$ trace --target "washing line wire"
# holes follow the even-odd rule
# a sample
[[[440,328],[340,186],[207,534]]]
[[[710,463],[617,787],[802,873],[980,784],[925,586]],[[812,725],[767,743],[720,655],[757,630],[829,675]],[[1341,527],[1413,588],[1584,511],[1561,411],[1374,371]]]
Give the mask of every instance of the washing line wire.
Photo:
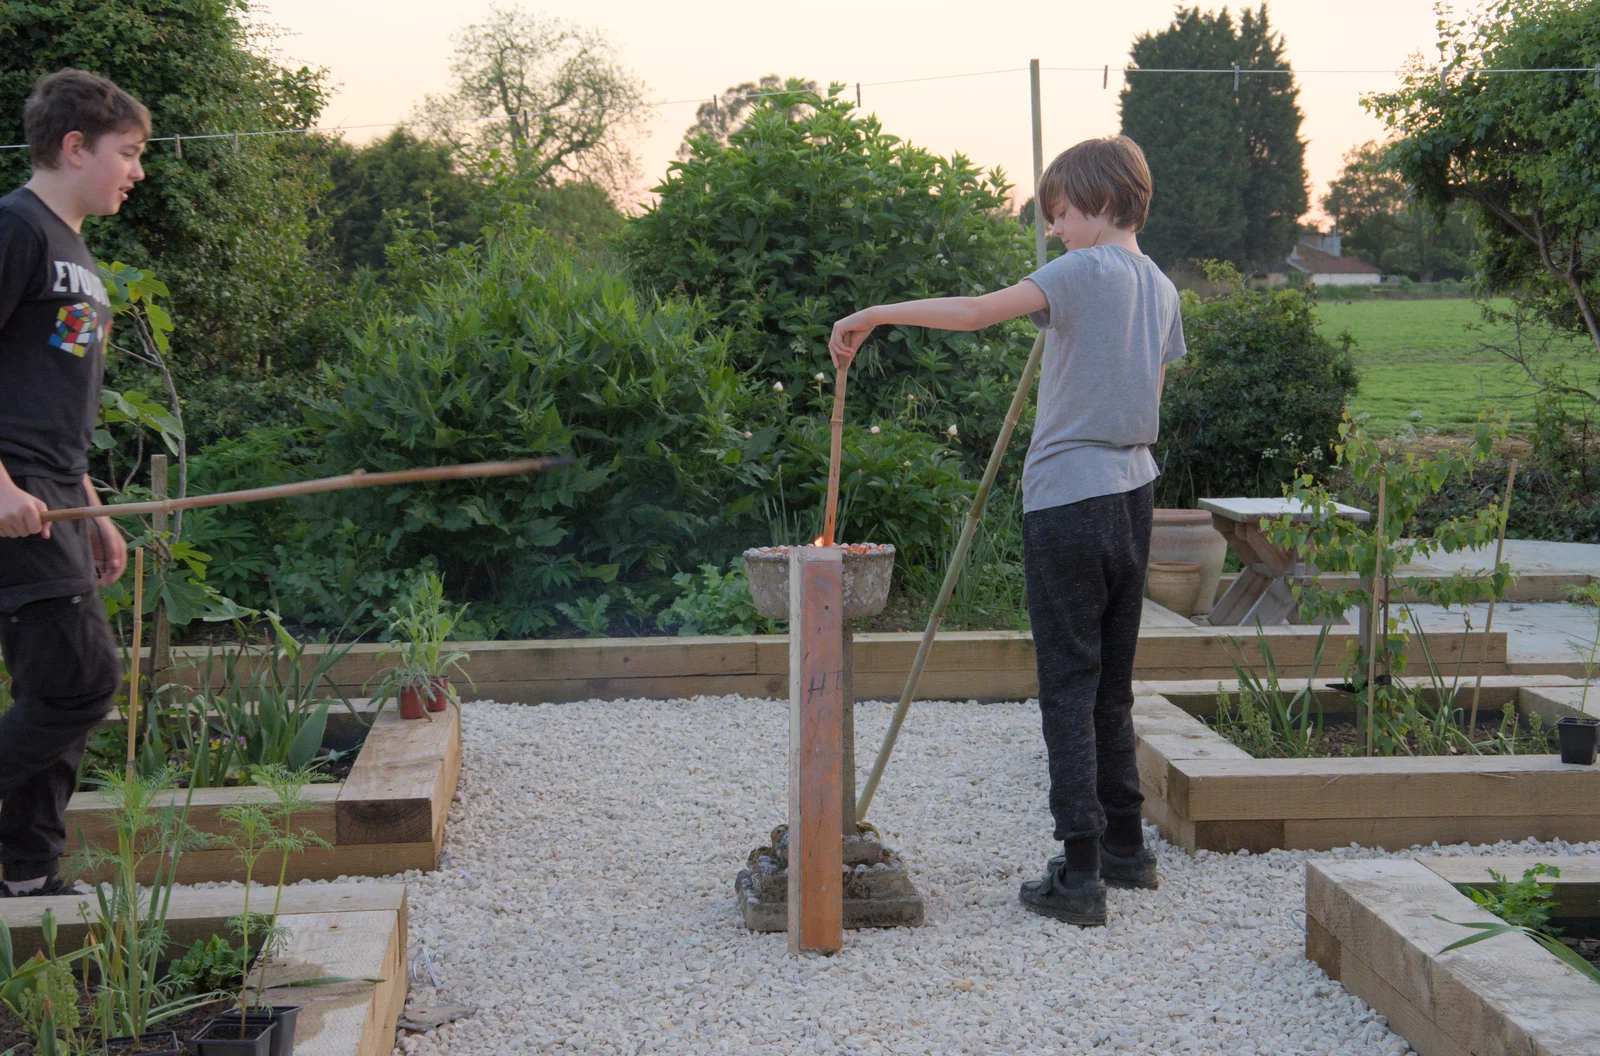
[[[1369,69],[1314,69],[1298,70],[1290,68],[1246,69],[1235,64],[1221,68],[1187,68],[1121,67],[1118,71],[1121,75],[1142,74],[1193,75],[1213,74],[1232,75],[1237,87],[1240,76],[1273,75],[1400,75],[1421,70]],[[241,137],[250,137],[339,132],[402,127],[416,122],[403,120],[363,124],[213,133],[177,134],[147,139],[148,143],[173,142],[176,156],[181,159],[183,140],[231,139],[236,154]],[[720,95],[707,97],[588,107],[570,107],[508,115],[487,115],[458,119],[464,122],[523,120],[556,115],[651,109],[669,106],[709,103],[718,108]],[[1436,67],[1441,82],[1447,73],[1458,74],[1579,73],[1594,74],[1596,87],[1600,87],[1600,63],[1589,67],[1480,68]],[[855,82],[859,107],[861,87],[879,87],[1026,72],[1027,66],[877,81]],[[1109,86],[1110,64],[1099,67],[1040,67],[1045,72],[1102,73],[1104,88]],[[755,99],[790,93],[786,90],[748,93],[740,98]],[[0,144],[0,150],[27,149],[28,143]],[[839,82],[847,88],[851,82]]]

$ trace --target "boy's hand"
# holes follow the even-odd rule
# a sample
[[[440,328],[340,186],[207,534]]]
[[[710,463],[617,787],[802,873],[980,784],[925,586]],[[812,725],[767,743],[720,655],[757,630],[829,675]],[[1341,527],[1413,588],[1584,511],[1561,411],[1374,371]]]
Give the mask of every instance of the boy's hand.
[[[842,369],[848,366],[864,341],[875,327],[876,323],[869,318],[870,308],[841,319],[835,323],[829,345],[832,361],[836,369]]]
[[[49,509],[46,503],[25,491],[9,480],[0,481],[0,537],[17,538],[37,534],[45,538],[50,538],[51,523],[41,521],[41,515]]]
[[[98,576],[97,582],[100,587],[106,587],[117,581],[126,569],[127,561],[126,543],[120,531],[110,518],[96,518],[93,523],[90,539],[92,556]]]

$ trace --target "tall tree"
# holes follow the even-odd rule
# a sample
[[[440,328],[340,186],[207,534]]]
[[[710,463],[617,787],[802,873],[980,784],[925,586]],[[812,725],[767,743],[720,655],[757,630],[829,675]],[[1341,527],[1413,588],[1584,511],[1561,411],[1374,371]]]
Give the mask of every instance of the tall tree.
[[[1298,91],[1291,74],[1242,74],[1237,92],[1226,74],[1140,74],[1137,70],[1231,70],[1235,62],[1243,71],[1287,68],[1281,35],[1272,32],[1264,3],[1258,11],[1245,11],[1237,24],[1226,8],[1217,13],[1180,7],[1167,29],[1138,36],[1131,50],[1132,68],[1120,98],[1122,130],[1144,148],[1154,183],[1154,194],[1142,244],[1164,267],[1182,268],[1199,259],[1218,258],[1250,270],[1277,269],[1295,241],[1298,219],[1308,205]]]
[[[1454,203],[1438,218],[1416,205],[1404,180],[1391,163],[1384,145],[1370,140],[1346,152],[1340,174],[1329,183],[1329,192],[1321,200],[1322,207],[1342,236],[1343,253],[1361,258],[1391,274],[1403,274],[1418,281],[1463,277],[1472,270],[1473,223],[1461,203]]]
[[[700,104],[697,110],[695,122],[687,129],[678,153],[679,159],[687,159],[693,155],[692,141],[699,136],[710,135],[719,145],[726,146],[732,134],[743,126],[752,107],[762,102],[767,96],[786,91],[786,84],[795,83],[804,91],[817,92],[816,81],[793,79],[787,80],[775,74],[768,74],[753,82],[748,81],[728,88],[712,101]],[[799,116],[804,111],[797,109],[791,116]]]
[[[468,163],[496,167],[507,162],[523,180],[535,185],[585,178],[614,191],[625,189],[637,171],[629,136],[643,122],[643,84],[614,59],[603,33],[511,6],[491,5],[487,21],[469,26],[454,37],[454,91],[442,96],[428,95],[417,109],[417,121],[435,138],[451,144]]]
[[[321,223],[314,206],[326,183],[325,143],[313,137],[282,135],[222,139],[185,141],[181,160],[172,143],[153,144],[144,161],[147,177],[116,217],[90,220],[84,234],[98,257],[153,268],[172,290],[178,369],[205,369],[316,357],[320,342],[308,328],[310,292],[326,281],[324,270],[310,247]],[[97,0],[5,0],[0,10],[0,143],[23,141],[22,104],[37,77],[69,65],[109,77],[149,106],[156,135],[258,132],[303,128],[314,124],[328,93],[323,70],[285,68],[253,51],[244,0],[131,0],[113,5]],[[0,187],[22,184],[30,168],[26,150],[0,152]]]
[[[396,129],[384,138],[361,148],[339,143],[335,147],[330,169],[332,189],[323,206],[332,217],[331,233],[335,259],[347,273],[360,265],[381,270],[385,265],[384,246],[392,240],[403,209],[404,222],[431,230],[446,244],[471,240],[476,234],[471,220],[479,187],[457,169],[450,145],[421,139],[404,129]]]

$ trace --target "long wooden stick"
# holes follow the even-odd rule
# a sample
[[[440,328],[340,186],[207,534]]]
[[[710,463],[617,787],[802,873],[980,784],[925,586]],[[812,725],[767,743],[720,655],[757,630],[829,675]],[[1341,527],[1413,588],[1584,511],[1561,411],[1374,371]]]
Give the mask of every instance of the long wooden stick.
[[[1484,668],[1497,598],[1491,595],[1484,632],[1484,645],[1481,651],[1467,733],[1469,744],[1476,727]],[[1502,507],[1495,558],[1495,569],[1501,563],[1509,516],[1509,509],[1518,461],[1511,459]]]
[[[848,362],[837,370],[833,410],[831,419],[830,464],[824,517],[823,546],[833,546],[835,542],[837,503],[841,468],[843,415],[848,367]]]
[[[1380,598],[1386,599],[1385,575],[1382,564],[1384,551],[1386,499],[1386,476],[1379,476],[1378,509],[1375,536],[1375,560],[1370,601],[1371,609],[1369,632],[1368,699],[1365,754],[1370,757],[1374,752],[1375,728],[1375,699],[1377,650],[1376,645],[1380,632],[1380,613],[1384,614],[1381,621],[1385,624],[1381,631],[1386,640],[1386,604],[1380,609]]]
[[[128,738],[126,776],[129,781],[133,780],[135,769],[135,750],[138,728],[138,713],[142,660],[142,619],[144,556],[144,549],[139,547],[134,549],[134,596],[133,611],[134,619],[132,645],[132,669],[129,686],[129,711],[127,727]]]
[[[105,517],[124,517],[286,498],[302,495],[361,487],[388,486],[443,480],[531,474],[570,464],[572,459],[564,457],[502,462],[488,462],[375,473],[358,470],[350,474],[294,483],[177,499],[52,510],[41,514],[41,520],[47,522]]]

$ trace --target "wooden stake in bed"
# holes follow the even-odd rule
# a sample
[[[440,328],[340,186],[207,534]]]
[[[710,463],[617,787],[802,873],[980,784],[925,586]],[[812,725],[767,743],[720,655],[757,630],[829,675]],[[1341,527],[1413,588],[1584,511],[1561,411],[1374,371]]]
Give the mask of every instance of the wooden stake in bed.
[[[1492,624],[1495,608],[1495,597],[1491,595],[1484,632],[1485,649],[1481,652],[1467,732],[1469,743],[1476,728],[1484,665],[1487,654],[1487,644],[1492,628]],[[1508,522],[1513,485],[1518,462],[1514,458],[1510,463],[1506,488],[1503,498],[1501,515],[1495,559],[1495,569],[1501,563]]]
[[[127,730],[128,739],[126,773],[127,780],[131,782],[134,776],[136,743],[138,726],[138,711],[142,661],[142,618],[144,550],[140,547],[134,549],[134,585],[132,659],[129,687],[129,708]]]
[[[842,456],[842,429],[848,364],[837,369],[835,395],[831,422],[830,463],[822,539],[822,546],[835,546],[836,515]]]
[[[1375,563],[1371,588],[1371,617],[1369,621],[1369,650],[1365,755],[1370,757],[1374,751],[1376,668],[1376,645],[1381,634],[1386,641],[1387,629],[1387,595],[1383,559],[1386,519],[1386,476],[1379,476],[1378,509],[1375,532]]]

